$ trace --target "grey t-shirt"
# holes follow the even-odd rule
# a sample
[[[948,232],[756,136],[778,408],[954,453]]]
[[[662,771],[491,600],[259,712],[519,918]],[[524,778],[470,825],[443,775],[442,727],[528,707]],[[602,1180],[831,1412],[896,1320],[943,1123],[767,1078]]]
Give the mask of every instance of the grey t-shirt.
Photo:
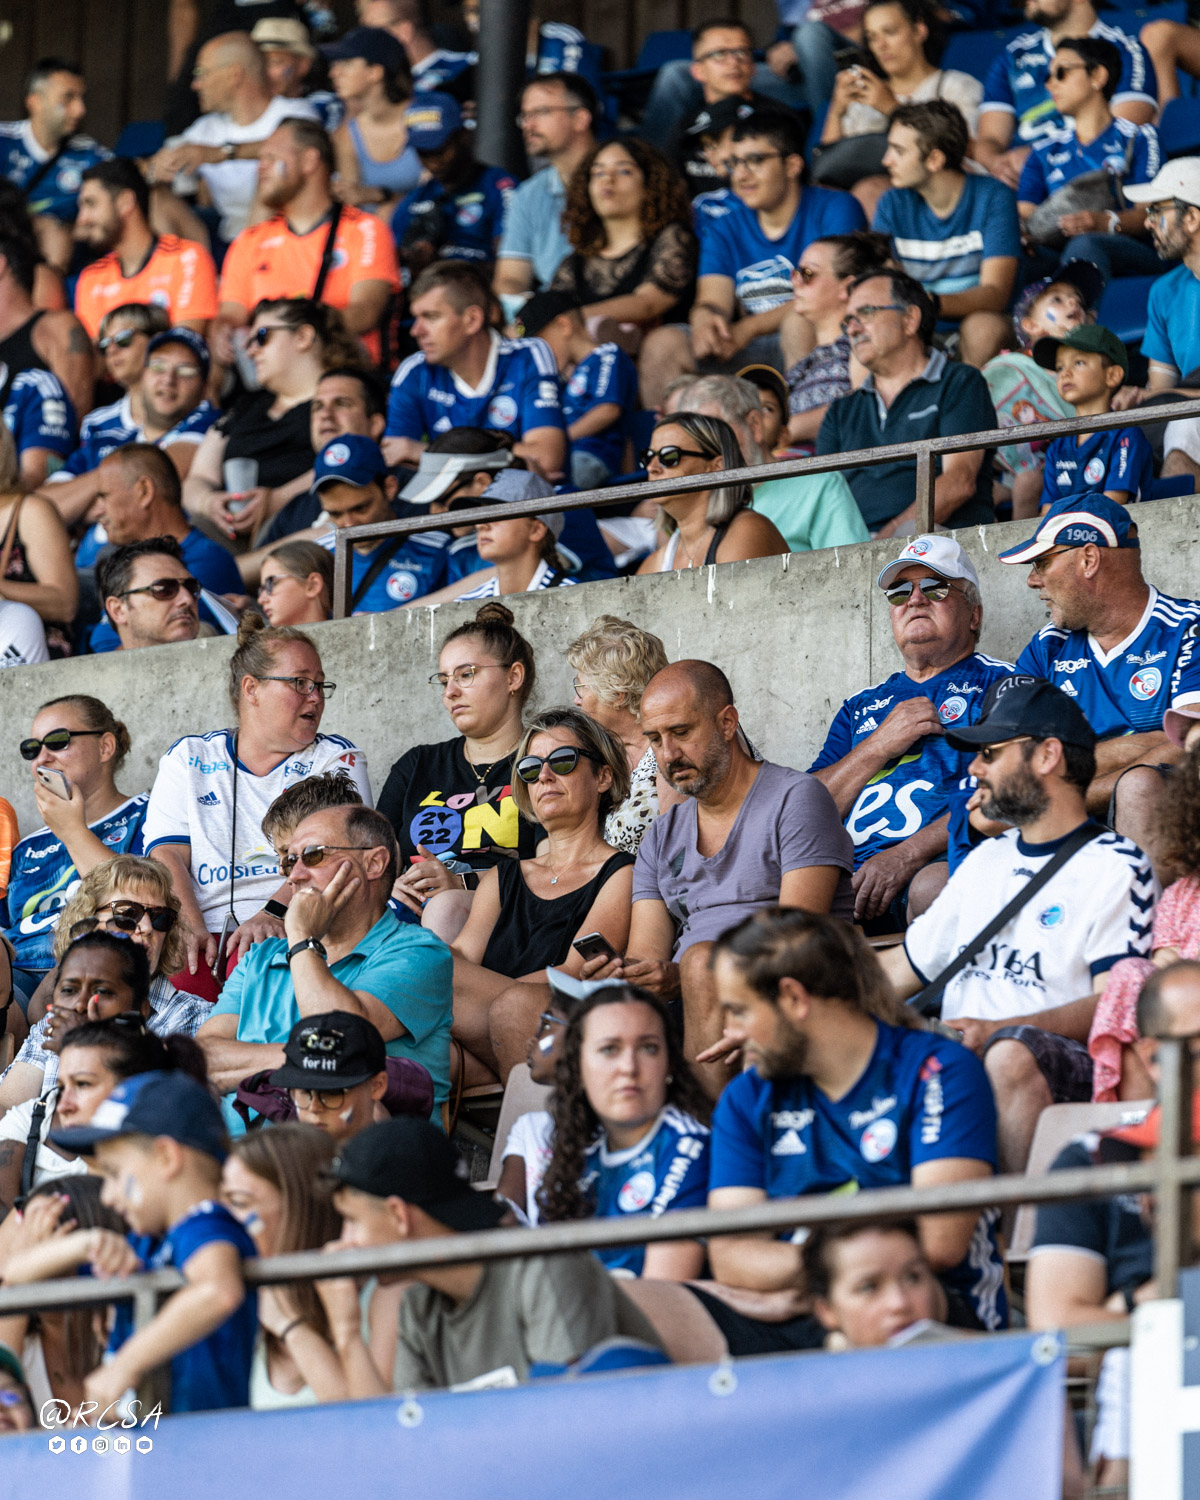
[[[830,793],[815,777],[784,766],[763,761],[722,849],[707,859],[697,852],[697,805],[692,797],[667,809],[651,825],[639,849],[634,870],[633,900],[663,900],[679,928],[673,956],[676,960],[692,943],[714,940],[747,915],[778,901],[783,874],[810,866],[837,866],[844,872],[835,893],[832,915],[853,920],[853,847]]]
[[[486,1264],[474,1296],[459,1305],[439,1291],[420,1283],[408,1289],[400,1308],[398,1345],[393,1371],[394,1391],[435,1388],[463,1383],[509,1367],[524,1381],[533,1362],[570,1363],[599,1342],[618,1336],[634,1338],[660,1348],[660,1341],[648,1321],[624,1294],[602,1264],[587,1252],[576,1252],[553,1256],[524,1258]]]

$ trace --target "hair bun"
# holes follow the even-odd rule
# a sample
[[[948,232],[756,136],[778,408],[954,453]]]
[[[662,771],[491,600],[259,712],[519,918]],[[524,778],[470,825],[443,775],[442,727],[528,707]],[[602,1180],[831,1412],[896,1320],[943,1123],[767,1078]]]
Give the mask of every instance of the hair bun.
[[[509,626],[513,624],[515,618],[511,610],[501,603],[494,601],[488,601],[481,606],[476,613],[475,620],[479,623],[491,623]]]
[[[239,622],[236,640],[239,647],[243,645],[259,632],[268,628],[268,623],[261,613],[253,609],[248,609],[243,614]]]

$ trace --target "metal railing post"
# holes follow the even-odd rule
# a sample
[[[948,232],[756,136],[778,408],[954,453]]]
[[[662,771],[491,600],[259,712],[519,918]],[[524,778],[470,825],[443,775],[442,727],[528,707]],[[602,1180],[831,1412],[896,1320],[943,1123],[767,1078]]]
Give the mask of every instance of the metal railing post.
[[[1184,1160],[1191,1155],[1192,1102],[1192,1058],[1186,1042],[1173,1038],[1162,1038],[1158,1046],[1160,1123],[1160,1136],[1155,1158],[1155,1268],[1159,1297],[1170,1299],[1178,1296],[1179,1273],[1191,1260],[1191,1193],[1180,1176]]]
[[[339,532],[335,539],[333,596],[332,600],[333,618],[338,619],[349,617],[351,613],[352,593],[352,572],[350,546],[344,539],[344,533]]]
[[[163,1414],[169,1414],[171,1397],[171,1369],[169,1363],[149,1371],[138,1384],[136,1395],[139,1402],[139,1419],[143,1419],[158,1405]],[[158,1312],[161,1300],[159,1292],[152,1286],[145,1286],[138,1289],[133,1298],[133,1319],[135,1332],[140,1331],[150,1323]]]
[[[916,529],[919,534],[933,532],[935,525],[934,489],[935,483],[935,472],[934,455],[928,447],[923,447],[916,453],[916,480],[915,487]]]

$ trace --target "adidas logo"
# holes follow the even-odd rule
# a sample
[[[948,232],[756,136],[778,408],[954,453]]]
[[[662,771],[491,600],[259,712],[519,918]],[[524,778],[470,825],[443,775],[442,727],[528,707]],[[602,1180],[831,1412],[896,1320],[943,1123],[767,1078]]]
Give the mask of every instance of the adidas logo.
[[[808,1149],[803,1142],[795,1129],[789,1129],[774,1143],[771,1149],[771,1155],[793,1155],[806,1154]]]
[[[220,805],[220,800],[215,792],[211,792],[197,797],[197,804],[203,806],[216,806]]]
[[[1062,684],[1060,690],[1065,694],[1073,698],[1078,697],[1078,691],[1070,680]]]

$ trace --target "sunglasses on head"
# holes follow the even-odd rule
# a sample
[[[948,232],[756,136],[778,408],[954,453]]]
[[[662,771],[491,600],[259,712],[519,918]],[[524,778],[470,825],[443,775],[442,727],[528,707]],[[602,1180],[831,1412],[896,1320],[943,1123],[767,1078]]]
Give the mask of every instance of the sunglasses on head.
[[[305,846],[298,854],[285,853],[279,856],[280,869],[285,877],[290,875],[297,864],[302,862],[307,867],[311,869],[320,865],[329,851],[362,851],[376,846],[342,846],[321,844]]]
[[[707,460],[715,456],[695,450],[688,450],[675,445],[667,445],[657,450],[648,447],[640,456],[641,467],[648,469],[651,463],[656,459],[663,468],[672,469],[678,466],[684,457],[693,457]]]
[[[517,762],[515,769],[519,778],[530,785],[539,779],[544,764],[557,776],[565,776],[574,772],[582,757],[602,765],[601,757],[590,751],[577,746],[561,746],[546,756],[526,755]]]
[[[91,731],[70,730],[61,728],[52,731],[41,739],[29,738],[20,742],[19,749],[22,758],[31,762],[35,760],[43,747],[56,753],[66,749],[74,737],[99,736],[106,732],[101,730]]]
[[[98,349],[104,355],[112,345],[123,350],[130,347],[134,339],[139,336],[140,330],[127,328],[101,338],[98,342]]]
[[[919,591],[928,602],[942,602],[954,591],[951,584],[945,580],[934,578],[927,578],[914,581],[903,581],[884,590],[889,605],[896,606],[906,602],[912,597],[915,588]]]

